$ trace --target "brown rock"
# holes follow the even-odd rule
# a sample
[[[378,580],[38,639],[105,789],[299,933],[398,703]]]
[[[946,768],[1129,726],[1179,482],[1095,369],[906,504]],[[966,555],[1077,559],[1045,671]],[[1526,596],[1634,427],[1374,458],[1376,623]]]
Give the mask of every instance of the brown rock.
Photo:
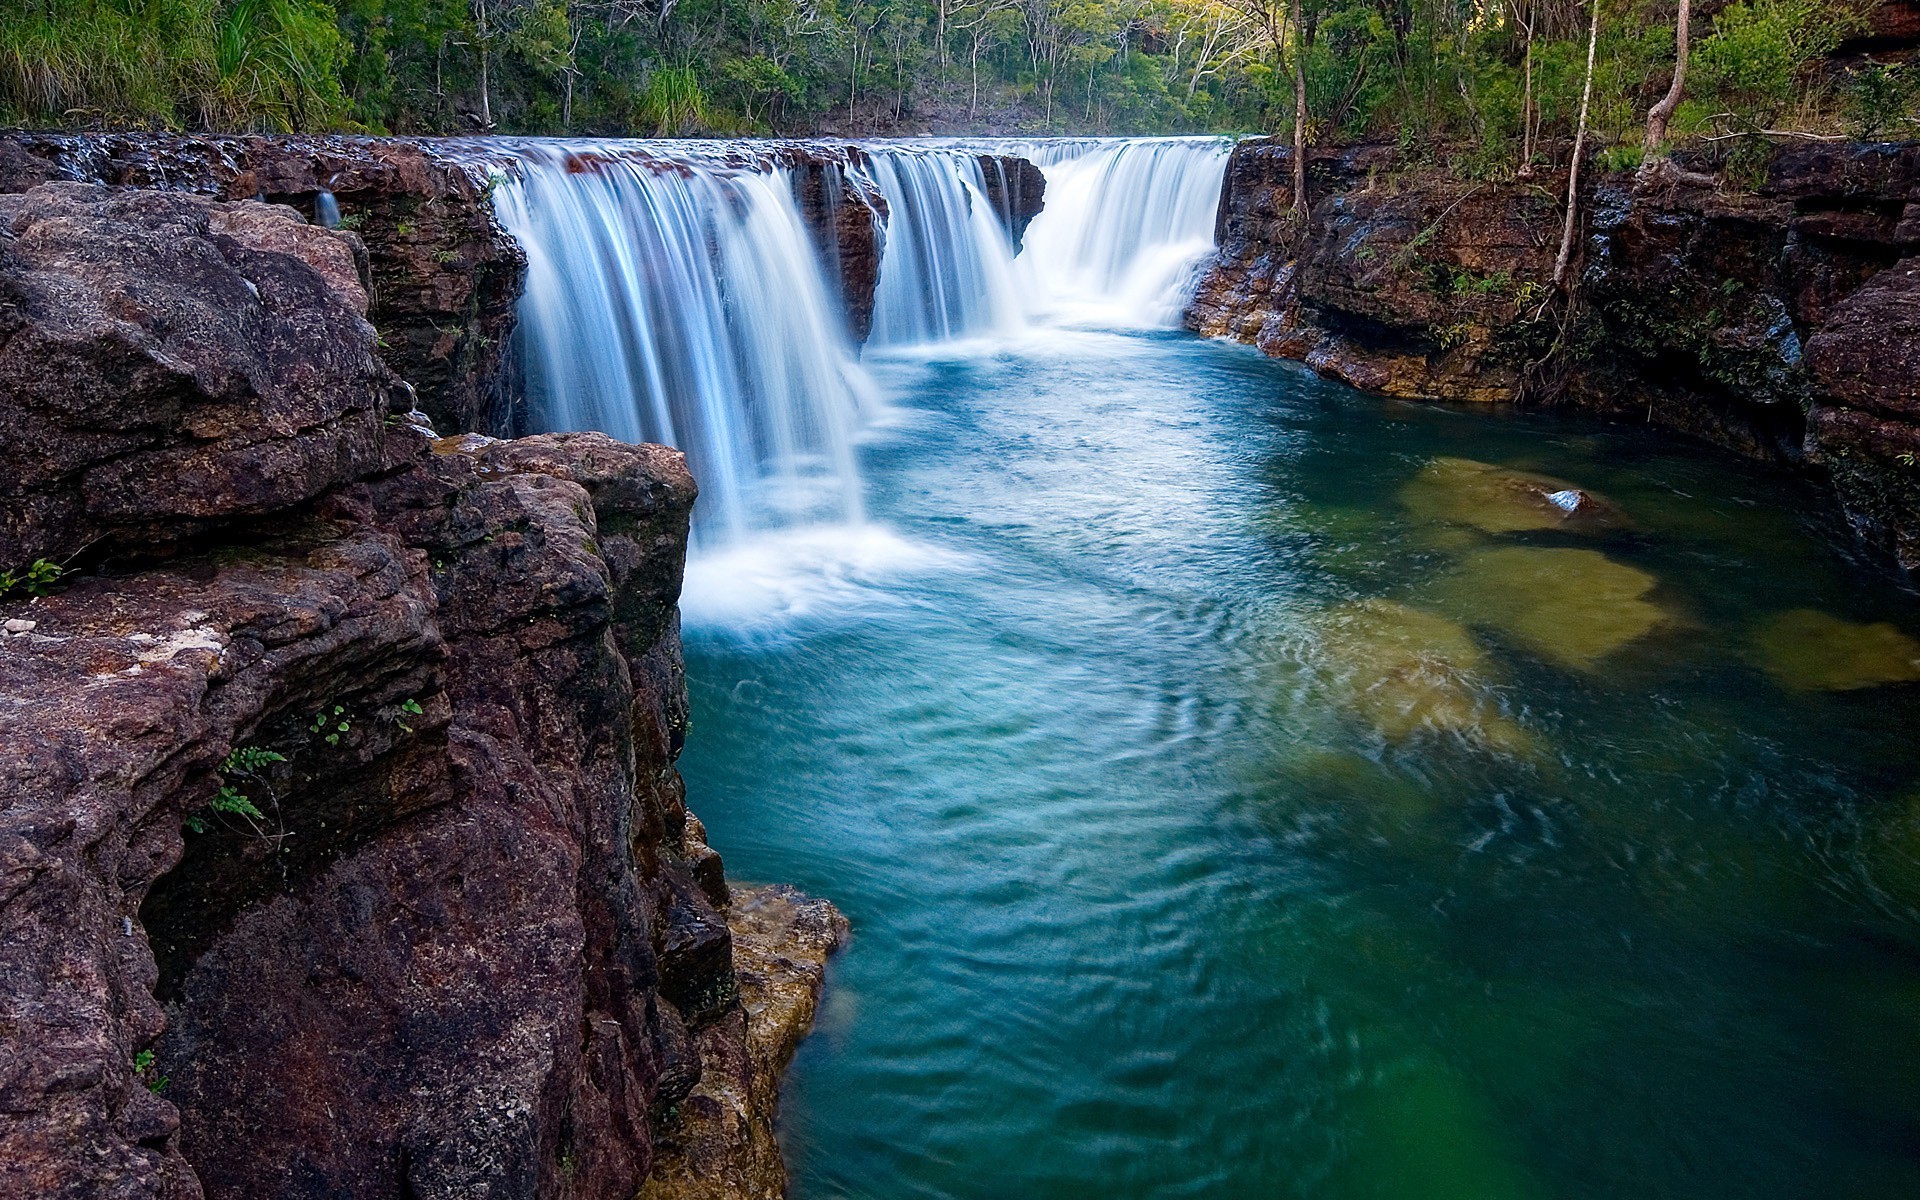
[[[175,549],[163,566],[123,556],[51,598],[0,603],[0,1038],[0,1193],[56,1197],[633,1197],[654,1165],[654,1127],[703,1078],[744,1079],[759,1179],[771,1177],[773,1082],[738,1070],[783,1056],[749,1049],[736,972],[736,934],[721,911],[729,891],[674,769],[687,715],[675,609],[695,488],[678,453],[588,434],[431,440],[410,426],[384,427],[390,377],[376,359],[351,272],[353,243],[272,206],[57,182],[0,201],[1,408],[27,468],[12,485],[38,519],[7,526],[14,554],[40,554],[97,536],[101,550]]]
[[[64,560],[88,548],[143,546],[192,534],[222,520],[267,514],[308,499],[377,465],[391,376],[377,358],[349,237],[307,225],[289,210],[250,203],[222,204],[193,196],[111,191],[94,185],[54,183],[0,199],[0,436],[10,448],[10,472],[0,484],[0,562],[13,567],[43,557]]]
[[[698,1087],[667,1117],[660,1129],[659,1158],[639,1200],[776,1200],[785,1195],[786,1177],[773,1127],[780,1078],[812,1024],[824,978],[826,959],[847,939],[847,921],[832,905],[781,886],[737,889],[729,915],[742,1008],[702,1036],[701,1047],[706,1070]]]
[[[445,431],[477,431],[503,437],[515,432],[513,369],[508,356],[525,256],[492,215],[485,155],[466,156],[431,140],[301,136],[215,136],[136,133],[56,134],[15,133],[0,137],[0,192],[18,192],[51,179],[189,192],[225,199],[257,199],[287,204],[314,218],[320,193],[329,192],[365,244],[371,299],[365,311],[381,336],[380,356],[417,392],[417,405]]]
[[[1016,254],[1022,248],[1024,233],[1033,219],[1044,207],[1046,179],[1040,168],[1026,159],[1007,155],[980,155],[978,160],[985,183],[987,199],[1009,236]]]

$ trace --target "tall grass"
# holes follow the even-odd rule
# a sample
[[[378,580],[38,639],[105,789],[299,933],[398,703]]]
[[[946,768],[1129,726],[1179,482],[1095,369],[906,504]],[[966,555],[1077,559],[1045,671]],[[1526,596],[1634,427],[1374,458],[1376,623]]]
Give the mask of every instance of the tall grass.
[[[338,80],[347,49],[330,6],[321,0],[10,0],[0,11],[0,123],[61,125],[90,124],[207,128],[224,130],[337,128],[344,123],[346,106]]]

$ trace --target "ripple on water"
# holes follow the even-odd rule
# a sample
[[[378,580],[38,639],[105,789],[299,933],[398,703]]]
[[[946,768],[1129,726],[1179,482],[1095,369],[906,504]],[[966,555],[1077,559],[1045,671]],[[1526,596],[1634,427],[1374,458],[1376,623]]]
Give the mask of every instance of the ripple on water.
[[[1920,1116],[1909,1084],[1920,1071],[1920,878],[1912,686],[1791,691],[1757,668],[1756,628],[1795,609],[1910,627],[1903,601],[1850,571],[1782,515],[1813,504],[1789,482],[1629,431],[1386,405],[1229,346],[1085,334],[958,359],[872,362],[903,415],[865,448],[875,526],[697,561],[689,587],[689,795],[736,876],[795,881],[842,904],[856,932],[834,970],[821,1036],[804,1045],[784,1102],[796,1196],[1062,1200],[1182,1197],[1903,1197],[1920,1194]],[[1405,499],[1438,459],[1502,464],[1523,476],[1466,472],[1498,519],[1420,519]],[[1577,530],[1537,518],[1534,491],[1564,480],[1610,498],[1626,519]]]

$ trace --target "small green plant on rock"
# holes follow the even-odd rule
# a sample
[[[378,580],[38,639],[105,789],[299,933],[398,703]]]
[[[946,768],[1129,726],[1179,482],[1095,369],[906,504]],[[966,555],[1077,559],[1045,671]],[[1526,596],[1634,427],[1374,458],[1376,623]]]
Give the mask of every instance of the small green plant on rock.
[[[349,733],[352,727],[352,719],[345,707],[335,704],[328,710],[323,708],[315,717],[309,728],[310,733],[319,736],[330,746],[339,746],[343,736]]]
[[[150,1049],[140,1051],[134,1056],[133,1063],[136,1075],[151,1092],[158,1094],[167,1086],[168,1077],[157,1073],[154,1051]]]
[[[207,814],[223,814],[238,817],[246,821],[256,833],[260,833],[267,816],[237,784],[249,780],[271,792],[263,773],[268,765],[287,761],[285,757],[273,751],[255,747],[242,747],[234,750],[222,761],[220,772],[223,781],[215,795],[201,810],[188,816],[184,824],[191,832],[200,833],[206,830]]]
[[[17,592],[33,596],[44,596],[49,594],[66,572],[60,564],[44,559],[37,559],[30,566],[18,571],[9,570],[0,573],[0,599],[5,599]]]

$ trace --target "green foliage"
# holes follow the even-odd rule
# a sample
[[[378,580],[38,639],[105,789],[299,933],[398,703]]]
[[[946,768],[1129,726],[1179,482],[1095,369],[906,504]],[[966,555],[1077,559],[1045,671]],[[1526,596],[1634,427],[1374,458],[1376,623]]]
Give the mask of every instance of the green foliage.
[[[1897,66],[1868,62],[1850,76],[1844,91],[1844,99],[1849,135],[1863,140],[1920,138],[1920,68],[1911,63]]]
[[[350,733],[352,726],[352,720],[345,707],[337,704],[316,714],[309,728],[309,733],[321,737],[329,746],[339,746],[344,735]]]
[[[133,1063],[136,1076],[140,1079],[150,1092],[157,1094],[164,1089],[169,1081],[167,1077],[157,1074],[154,1051],[150,1049],[140,1051],[134,1056]]]
[[[221,763],[220,770],[223,781],[215,795],[202,809],[188,816],[184,825],[194,833],[205,832],[208,813],[224,814],[243,818],[257,833],[267,818],[251,798],[236,785],[239,781],[252,780],[265,786],[264,770],[272,764],[286,762],[285,757],[277,752],[257,747],[240,747],[232,751]]]
[[[25,569],[18,571],[0,571],[0,601],[16,593],[22,593],[33,596],[49,595],[65,573],[65,567],[45,559],[38,559]]]
[[[1585,77],[1585,7],[1559,0],[752,0],[11,0],[0,8],[0,121],[238,129],[357,129],[396,133],[564,133],[673,136],[709,133],[980,126],[1015,132],[1293,131],[1295,62],[1306,87],[1308,141],[1398,140],[1412,157],[1481,181],[1564,160]],[[1915,69],[1868,65],[1839,80],[1816,67],[1859,22],[1864,0],[1742,0],[1696,22],[1692,78],[1670,136],[1760,140],[1781,125],[1886,138],[1913,133]],[[1664,91],[1675,53],[1671,0],[1594,0],[1602,5],[1591,128],[1611,167],[1629,167],[1650,104]]]
[[[653,71],[637,102],[639,121],[655,136],[684,136],[696,130],[707,105],[695,71],[690,67],[664,67]]]

